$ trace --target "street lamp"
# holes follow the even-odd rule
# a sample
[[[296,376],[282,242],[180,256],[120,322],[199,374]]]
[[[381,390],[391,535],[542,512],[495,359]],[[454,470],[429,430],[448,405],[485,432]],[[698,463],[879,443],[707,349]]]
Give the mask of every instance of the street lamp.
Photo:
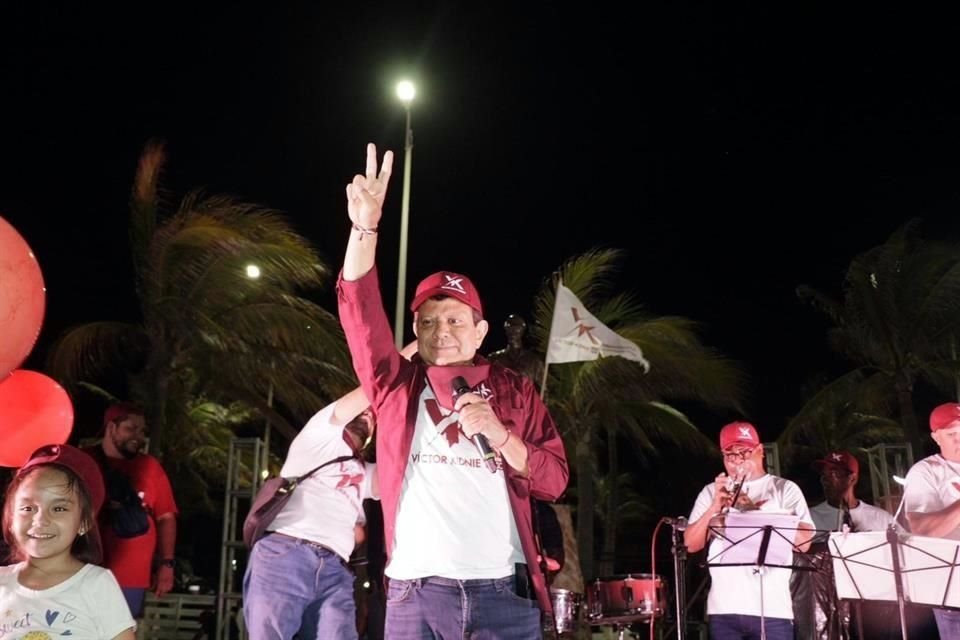
[[[256,263],[250,263],[245,266],[245,274],[248,279],[253,280],[258,280],[262,274],[261,268]],[[269,449],[271,429],[271,422],[269,416],[265,416],[265,428],[264,449],[266,452],[264,459],[268,464],[269,456]],[[274,391],[273,376],[272,374],[275,369],[275,360],[271,359],[271,377],[269,381],[267,400],[267,408],[273,409]],[[263,468],[266,474],[266,463]]]
[[[400,244],[399,249],[395,325],[394,329],[396,348],[401,349],[404,344],[404,315],[407,256],[410,188],[412,165],[413,135],[411,125],[411,111],[410,106],[416,92],[413,83],[407,80],[402,80],[397,84],[396,89],[397,96],[405,106],[406,115],[404,169],[402,198]]]

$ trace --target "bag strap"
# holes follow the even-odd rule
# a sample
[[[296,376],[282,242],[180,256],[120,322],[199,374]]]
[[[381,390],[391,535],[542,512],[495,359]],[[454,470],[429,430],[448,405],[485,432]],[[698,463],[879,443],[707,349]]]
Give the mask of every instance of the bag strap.
[[[342,462],[353,459],[356,457],[348,454],[347,456],[341,456],[328,461],[316,467],[310,471],[300,476],[293,479],[296,484],[298,484],[309,477],[322,468],[331,464]]]

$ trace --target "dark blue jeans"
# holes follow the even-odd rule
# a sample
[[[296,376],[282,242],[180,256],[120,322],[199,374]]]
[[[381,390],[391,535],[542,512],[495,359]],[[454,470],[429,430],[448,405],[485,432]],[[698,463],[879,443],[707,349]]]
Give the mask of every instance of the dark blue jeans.
[[[146,588],[122,588],[122,591],[132,615],[135,619],[139,619],[143,617],[145,600]]]
[[[933,612],[941,639],[951,639],[960,638],[960,611],[954,610],[934,608]]]
[[[356,640],[357,635],[354,593],[354,577],[336,553],[301,540],[271,533],[259,540],[251,552],[243,584],[243,614],[249,638],[259,640],[287,640],[297,634],[301,640]]]
[[[793,621],[788,619],[763,617],[763,629],[761,629],[761,620],[760,616],[727,614],[709,616],[710,640],[760,640],[764,637],[760,631],[765,631],[765,640],[793,640]]]
[[[459,640],[466,638],[473,640],[536,640],[542,638],[541,613],[536,601],[518,596],[514,588],[514,577],[495,579],[459,580],[435,577],[412,580],[389,580],[386,613],[385,638],[392,640]]]

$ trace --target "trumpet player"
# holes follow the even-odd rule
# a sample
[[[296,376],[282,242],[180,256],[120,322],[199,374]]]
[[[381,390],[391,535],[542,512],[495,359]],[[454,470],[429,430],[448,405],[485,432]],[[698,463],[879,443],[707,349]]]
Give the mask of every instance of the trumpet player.
[[[764,466],[764,450],[754,425],[738,420],[721,428],[719,439],[725,470],[701,490],[690,513],[688,525],[684,533],[684,541],[689,551],[696,552],[707,546],[710,528],[722,526],[724,517],[730,510],[743,511],[759,510],[798,515],[799,523],[793,544],[801,551],[806,551],[813,533],[813,525],[805,499],[799,487],[792,481],[767,473]],[[793,609],[789,583],[791,572],[789,568],[745,566],[710,566],[711,584],[707,603],[711,640],[793,640]],[[709,544],[708,559],[717,556],[723,548],[720,539],[714,538]]]

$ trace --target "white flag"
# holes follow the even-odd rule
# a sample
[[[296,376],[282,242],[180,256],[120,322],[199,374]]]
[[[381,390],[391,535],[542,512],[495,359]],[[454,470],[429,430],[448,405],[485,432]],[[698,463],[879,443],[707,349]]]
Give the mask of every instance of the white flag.
[[[595,360],[601,357],[618,356],[641,363],[645,371],[649,371],[650,365],[637,345],[614,332],[589,313],[574,294],[561,284],[558,285],[546,360],[547,364]]]

